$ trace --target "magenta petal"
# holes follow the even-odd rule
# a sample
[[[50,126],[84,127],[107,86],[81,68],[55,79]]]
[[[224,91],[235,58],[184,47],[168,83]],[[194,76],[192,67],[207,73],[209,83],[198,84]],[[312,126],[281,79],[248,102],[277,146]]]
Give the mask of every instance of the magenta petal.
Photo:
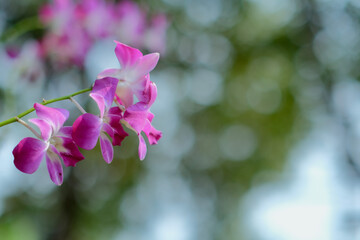
[[[160,56],[159,53],[152,53],[150,54],[145,55],[141,58],[140,58],[136,66],[136,71],[139,77],[140,76],[144,76],[153,70],[157,64]]]
[[[114,133],[112,137],[113,141],[112,144],[115,146],[120,146],[122,142],[128,135],[128,134],[123,128],[120,122],[121,118],[121,117],[114,115],[109,115],[110,122],[109,122],[112,129],[113,129]]]
[[[145,109],[143,112],[141,105],[137,104],[135,105],[133,105],[126,110],[124,114],[124,121],[125,121],[138,133],[140,133],[143,129],[145,126],[147,119],[148,112]]]
[[[47,121],[52,125],[54,133],[55,132],[57,132],[63,125],[69,116],[69,112],[65,109],[55,108],[51,108],[35,102],[34,107],[39,118],[43,119]]]
[[[139,93],[140,92],[136,92],[136,95],[140,101],[141,102],[145,105],[147,105],[143,107],[148,108],[150,108],[155,101],[157,96],[157,88],[155,84],[156,83],[150,82],[150,83],[145,90]]]
[[[106,163],[107,162],[109,164],[112,162],[113,158],[113,147],[111,142],[108,137],[107,137],[105,133],[101,133],[100,136],[100,145],[103,157]]]
[[[90,94],[90,95],[92,98],[97,104],[99,108],[100,112],[100,118],[103,118],[104,114],[106,110],[106,106],[104,97],[102,95],[94,94]]]
[[[122,111],[119,107],[115,106],[117,107],[113,107],[109,109],[108,114],[108,115],[117,116],[121,117],[122,113]]]
[[[29,119],[28,121],[33,123],[34,124],[39,128],[41,132],[41,136],[45,142],[46,141],[49,140],[49,139],[51,136],[53,130],[52,127],[48,121],[42,119],[36,118],[32,118],[34,119]]]
[[[151,128],[150,132],[146,133],[147,136],[150,144],[152,145],[157,144],[160,139],[162,136],[162,132],[158,130],[151,126]]]
[[[65,137],[72,138],[72,126],[65,126],[61,128],[57,135],[57,136],[61,136]]]
[[[143,127],[143,131],[146,135],[148,139],[150,144],[152,145],[157,144],[159,140],[162,137],[162,133],[163,132],[159,131],[152,126],[149,120],[147,120],[144,129]]]
[[[46,157],[46,161],[49,174],[52,181],[57,185],[61,185],[63,181],[63,170],[60,157],[59,156],[56,152],[57,152],[54,146],[50,145],[50,147],[47,151]]]
[[[59,140],[60,138],[62,142],[62,146],[57,148],[58,151],[64,162],[65,166],[69,167],[70,166],[76,166],[76,163],[84,159],[84,157],[79,150],[75,143],[71,138],[63,137],[58,137]]]
[[[143,160],[145,158],[147,151],[147,149],[145,141],[141,134],[138,134],[139,140],[139,146],[138,151],[140,160]]]
[[[114,130],[110,125],[109,123],[103,123],[101,131],[104,132],[106,132],[112,139],[114,135]]]
[[[147,89],[146,93],[147,99],[146,99],[147,101],[146,102],[149,107],[155,102],[157,95],[157,87],[155,83],[151,82],[148,89]]]
[[[148,119],[150,123],[151,123],[154,117],[154,114],[149,111],[148,112],[147,119]]]
[[[78,146],[87,150],[91,150],[95,147],[100,134],[100,131],[102,126],[102,122],[100,118],[99,117],[89,113],[87,113],[78,117],[75,121],[73,125],[73,131],[72,136],[74,141]]]
[[[105,131],[112,137],[113,141],[113,143],[112,141],[113,146],[120,146],[122,141],[128,136],[128,133],[124,130],[122,125],[120,122],[122,118],[122,110],[117,107],[112,107],[109,111],[107,115],[107,117],[109,120],[109,128],[111,128],[113,132],[111,136],[108,131]]]
[[[141,52],[138,49],[134,48],[131,47],[119,42],[115,41],[116,44],[115,53],[121,66],[121,69],[124,69],[135,64],[138,59],[143,56]]]
[[[45,154],[47,148],[47,144],[44,142],[40,140],[33,138],[28,137],[23,139],[19,143],[14,149],[12,153],[13,153],[14,157],[14,163],[16,167],[17,168],[21,171],[25,173],[31,174],[35,172],[38,168]]]
[[[101,116],[102,117],[106,110],[110,108],[113,102],[115,93],[119,80],[114,78],[113,78],[108,77],[96,80],[93,88],[90,94],[90,98],[91,96],[97,104],[100,110]]]
[[[120,118],[119,118],[115,121],[111,121],[109,125],[108,123],[103,124],[103,125],[102,131],[106,132],[111,138],[112,140],[112,145],[115,146],[121,146],[122,141],[129,135],[124,131],[124,130],[122,126],[119,121],[120,121]]]

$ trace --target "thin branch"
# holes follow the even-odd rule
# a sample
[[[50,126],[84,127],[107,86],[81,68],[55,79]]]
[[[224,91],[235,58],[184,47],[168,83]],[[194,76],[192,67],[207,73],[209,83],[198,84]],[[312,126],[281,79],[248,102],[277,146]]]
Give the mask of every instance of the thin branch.
[[[17,117],[15,117],[18,122],[30,130],[34,135],[40,139],[42,139],[42,137],[38,134],[39,133],[35,131],[37,130],[35,130],[24,121]]]
[[[91,91],[93,87],[89,87],[91,88],[84,89],[69,95],[53,99],[49,100],[46,100],[40,103],[40,104],[45,105],[56,102],[64,100],[67,100],[74,96],[87,92]],[[18,115],[17,116],[4,121],[0,122],[0,127],[4,126],[17,121],[17,118],[20,118],[19,119],[27,115],[35,110],[34,108],[31,108],[26,111]]]
[[[72,97],[69,98],[71,102],[75,104],[75,105],[80,111],[80,113],[81,111],[84,115],[86,112],[78,102]]]

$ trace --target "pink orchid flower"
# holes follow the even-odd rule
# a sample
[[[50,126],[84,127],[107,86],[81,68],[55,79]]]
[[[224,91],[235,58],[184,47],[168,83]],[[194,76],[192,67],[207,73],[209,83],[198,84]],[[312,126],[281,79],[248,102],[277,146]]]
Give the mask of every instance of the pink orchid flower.
[[[68,111],[64,109],[47,107],[35,102],[34,106],[38,118],[30,119],[29,121],[36,125],[41,130],[41,139],[37,139],[29,137],[23,139],[13,150],[14,160],[15,166],[22,172],[30,174],[34,173],[38,168],[45,155],[49,174],[52,181],[57,185],[61,185],[63,181],[63,170],[61,161],[62,159],[66,166],[75,166],[77,162],[78,162],[84,158],[75,144],[71,137],[72,127],[63,127],[64,122],[66,121],[69,115]]]
[[[73,125],[73,131],[72,135],[75,142],[78,146],[87,150],[93,149],[96,145],[99,138],[100,140],[100,145],[103,157],[107,163],[111,163],[113,159],[113,146],[120,145],[124,138],[129,135],[124,130],[120,122],[122,117],[119,113],[119,107],[111,107],[113,102],[118,80],[113,78],[104,78],[102,79],[96,80],[92,91],[90,95],[97,104],[100,111],[100,116],[98,116],[88,113],[82,115],[76,119]],[[112,143],[107,135],[107,134],[112,138]]]
[[[154,53],[143,55],[139,50],[126,45],[119,42],[115,41],[116,44],[115,53],[121,66],[121,69],[108,69],[100,73],[97,78],[100,79],[106,77],[110,77],[115,78],[119,80],[116,90],[116,94],[115,96],[119,103],[123,105],[125,109],[134,104],[134,94],[140,99],[143,93],[146,89],[149,84],[149,74],[155,67],[159,59],[159,53]]]
[[[145,141],[141,133],[144,132],[148,139],[151,146],[152,145],[157,144],[159,139],[162,137],[162,132],[155,129],[151,124],[154,115],[150,112],[149,108],[154,102],[157,96],[157,89],[155,83],[151,82],[147,89],[143,94],[144,101],[141,101],[131,106],[123,113],[123,117],[120,121],[137,134],[139,139],[139,146],[138,151],[140,160],[144,159],[146,155],[147,149]]]

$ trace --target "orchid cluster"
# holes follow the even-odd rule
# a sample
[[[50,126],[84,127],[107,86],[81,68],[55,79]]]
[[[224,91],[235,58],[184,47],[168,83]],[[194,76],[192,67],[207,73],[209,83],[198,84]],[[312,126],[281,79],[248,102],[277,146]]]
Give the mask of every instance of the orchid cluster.
[[[36,16],[24,19],[5,30],[0,38],[0,58],[2,74],[0,81],[0,109],[2,113],[11,114],[16,111],[23,111],[21,102],[28,101],[34,102],[38,96],[52,87],[55,79],[65,73],[74,73],[78,75],[78,79],[85,79],[85,71],[90,70],[84,67],[85,61],[93,59],[89,53],[96,43],[116,39],[124,43],[146,51],[164,53],[166,46],[166,33],[168,25],[167,17],[161,13],[148,13],[146,3],[139,4],[129,0],[112,1],[98,0],[51,0],[40,8]],[[22,41],[23,34],[35,30],[42,30],[40,35],[36,34],[39,38]],[[8,101],[15,102],[12,106],[5,103]],[[19,37],[21,41],[13,41]],[[86,84],[85,81],[76,84]],[[22,46],[17,45],[22,42]]]
[[[158,14],[151,17],[149,24],[147,21],[148,15],[137,4],[128,0],[117,3],[112,3],[99,0],[82,0],[75,2],[72,0],[54,0],[53,4],[48,4],[43,6],[40,11],[40,21],[47,27],[47,31],[41,42],[42,50],[43,54],[58,63],[63,65],[68,63],[82,66],[87,53],[94,41],[106,38],[118,39],[122,42],[129,44],[138,48],[145,48],[149,50],[164,53],[167,24],[167,20],[164,14]]]
[[[42,104],[34,103],[34,109],[38,117],[27,120],[39,128],[40,134],[27,123],[18,117],[14,118],[31,130],[37,138],[26,137],[13,149],[14,164],[20,171],[30,174],[36,172],[41,162],[45,157],[50,179],[57,185],[61,185],[63,181],[63,173],[62,160],[65,166],[74,166],[84,158],[78,147],[88,150],[94,149],[99,139],[103,159],[108,163],[112,162],[114,155],[113,146],[120,146],[122,142],[128,135],[123,126],[133,131],[137,134],[139,141],[138,153],[141,160],[145,159],[147,148],[143,135],[146,135],[150,144],[156,144],[163,134],[151,125],[154,115],[149,111],[157,96],[157,89],[155,83],[151,82],[149,73],[155,68],[159,59],[159,53],[154,53],[143,55],[139,50],[116,41],[115,54],[121,66],[121,69],[109,69],[102,72],[98,75],[89,95],[95,102],[100,110],[98,115],[88,113],[72,98],[63,97],[58,100],[71,99],[83,113],[75,121],[72,126],[63,126],[70,113],[65,109],[46,107],[45,104],[56,101],[46,101]],[[10,123],[11,119],[1,122],[0,126]],[[18,115],[22,117],[31,111]],[[84,90],[80,93],[88,91]]]

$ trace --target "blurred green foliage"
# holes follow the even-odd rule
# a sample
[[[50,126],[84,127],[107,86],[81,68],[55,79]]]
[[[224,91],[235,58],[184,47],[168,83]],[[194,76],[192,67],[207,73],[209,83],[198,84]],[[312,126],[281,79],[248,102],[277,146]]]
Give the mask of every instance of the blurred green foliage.
[[[213,216],[216,225],[211,231],[212,239],[245,239],[249,234],[246,229],[240,229],[237,209],[242,197],[252,188],[263,183],[275,181],[280,178],[290,151],[294,145],[304,136],[309,128],[309,122],[306,111],[311,110],[327,99],[320,96],[321,103],[307,103],[306,86],[319,85],[326,89],[327,78],[322,76],[312,82],[299,75],[298,64],[312,62],[320,65],[311,47],[305,56],[299,56],[313,41],[319,29],[317,15],[317,7],[313,1],[294,1],[291,10],[280,6],[272,6],[270,13],[256,1],[218,1],[221,7],[219,17],[210,24],[202,24],[191,19],[180,1],[151,1],[138,1],[153,11],[164,12],[169,16],[171,23],[168,34],[168,51],[156,71],[161,72],[171,69],[179,75],[173,76],[179,87],[177,93],[169,93],[181,96],[177,106],[180,117],[179,122],[190,125],[195,137],[194,143],[189,151],[180,156],[181,160],[176,172],[189,184],[190,191],[195,195],[203,193],[202,182],[206,179],[215,190],[216,194],[212,196],[215,208]],[[135,189],[147,176],[149,168],[137,159],[137,147],[136,136],[132,135],[120,148],[115,148],[115,158],[109,167],[102,162],[99,147],[90,152],[84,152],[86,159],[68,173],[63,185],[43,195],[38,196],[29,189],[22,190],[5,201],[5,207],[0,219],[0,236],[6,236],[5,239],[113,239],[118,231],[126,227],[126,220],[119,209],[126,193]],[[215,72],[221,76],[221,98],[214,104],[204,104],[194,101],[185,90],[186,76],[196,69],[203,69]],[[253,152],[243,159],[232,159],[223,153],[222,145],[218,143],[227,137],[223,134],[229,126],[246,126],[255,136]],[[196,51],[202,44],[197,42],[203,33],[205,38],[219,37],[229,44],[228,53],[223,62],[215,64],[207,64],[197,60],[202,57]],[[35,1],[34,6],[25,10],[13,5],[26,3],[0,5],[7,12],[11,12],[7,28],[17,24],[23,18],[37,15],[36,10],[40,3]],[[211,46],[209,62],[217,58],[216,51],[222,51],[221,40],[219,45]],[[162,143],[157,147],[149,148],[149,160],[158,156],[155,152],[160,151]],[[209,86],[205,85],[196,91],[205,91]],[[151,216],[143,214],[148,222],[152,222]],[[178,145],[185,144],[186,139],[180,139]],[[139,220],[139,231],[145,230],[145,226],[141,226]],[[235,144],[242,145],[248,140],[246,139]],[[29,36],[24,34],[18,41]],[[156,210],[158,206],[148,206]],[[162,81],[156,82],[161,87]],[[360,14],[354,11],[355,17]],[[165,161],[174,161],[170,158]],[[157,128],[162,129],[161,124]]]

